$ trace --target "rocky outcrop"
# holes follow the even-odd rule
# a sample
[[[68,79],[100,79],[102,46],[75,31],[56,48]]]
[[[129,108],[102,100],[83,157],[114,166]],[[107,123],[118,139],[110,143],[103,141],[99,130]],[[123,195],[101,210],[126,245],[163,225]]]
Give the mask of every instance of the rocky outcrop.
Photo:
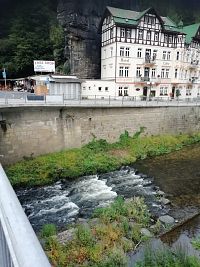
[[[58,9],[58,19],[61,24],[64,28],[65,36],[65,46],[66,68],[70,69],[70,73],[78,76],[81,78],[100,78],[100,33],[98,32],[99,26],[100,21],[105,9],[107,5],[124,8],[131,9],[135,8],[136,1],[126,0],[120,1],[122,0],[59,0]]]

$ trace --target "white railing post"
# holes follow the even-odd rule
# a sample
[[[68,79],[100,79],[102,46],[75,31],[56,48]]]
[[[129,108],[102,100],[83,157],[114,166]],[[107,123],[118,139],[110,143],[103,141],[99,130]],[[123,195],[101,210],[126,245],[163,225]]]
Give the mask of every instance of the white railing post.
[[[43,250],[35,233],[32,228],[28,219],[24,212],[14,191],[0,163],[0,228],[1,226],[0,235],[0,248],[4,247],[6,249],[0,249],[0,266],[17,267],[49,267],[51,266]]]

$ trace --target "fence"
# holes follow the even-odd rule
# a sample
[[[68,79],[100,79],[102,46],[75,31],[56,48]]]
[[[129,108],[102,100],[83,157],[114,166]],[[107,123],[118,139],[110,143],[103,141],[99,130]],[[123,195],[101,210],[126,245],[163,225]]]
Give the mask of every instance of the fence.
[[[3,267],[50,267],[48,260],[33,230],[24,212],[12,187],[9,182],[7,177],[0,163],[0,266]]]
[[[0,107],[13,106],[43,106],[48,105],[71,106],[131,106],[135,107],[154,106],[171,106],[200,105],[200,97],[194,98],[190,97],[186,98],[180,98],[158,97],[131,97],[129,96],[115,97],[107,95],[103,95],[99,96],[95,95],[91,95],[83,96],[77,99],[71,99],[67,94],[59,95],[38,95],[27,93],[4,93],[0,92]]]

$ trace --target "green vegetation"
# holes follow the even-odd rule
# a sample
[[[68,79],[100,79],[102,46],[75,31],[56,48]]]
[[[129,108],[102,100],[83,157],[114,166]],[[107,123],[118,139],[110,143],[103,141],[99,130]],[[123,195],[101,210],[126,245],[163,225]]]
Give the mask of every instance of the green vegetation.
[[[118,142],[110,144],[105,140],[94,140],[88,144],[79,149],[73,149],[69,150],[37,157],[33,159],[25,160],[15,164],[7,168],[6,172],[13,186],[36,186],[50,184],[61,179],[73,179],[81,176],[112,171],[117,169],[124,165],[129,165],[133,163],[138,159],[144,159],[148,157],[156,156],[178,150],[187,145],[193,144],[200,141],[200,134],[172,136],[168,135],[158,136],[141,136],[141,133],[145,130],[142,128],[137,133],[132,136],[131,137],[127,131],[121,135]]]
[[[44,225],[42,229],[40,234],[41,238],[46,238],[51,236],[56,235],[57,232],[56,227],[54,224],[47,224],[45,225]]]
[[[194,248],[200,250],[200,237],[196,237],[198,238],[193,239],[191,242]]]
[[[136,159],[143,159],[149,156],[156,156],[171,152],[180,149],[186,145],[192,144],[200,140],[200,133],[192,136],[183,135],[175,136],[162,136],[142,137],[135,135],[133,137],[129,136],[128,132],[126,132],[120,136],[120,140],[116,143],[110,144],[103,140],[94,140],[80,149],[74,149],[60,152],[38,157],[30,160],[25,160],[9,167],[6,171],[11,183],[15,186],[34,186],[48,184],[60,179],[72,179],[80,176],[99,173],[107,172],[115,170],[121,166],[126,164],[130,164],[136,161]]]
[[[45,249],[53,266],[65,267],[66,266],[78,266],[107,267],[123,267],[127,266],[126,252],[134,249],[144,238],[141,233],[141,227],[149,227],[150,216],[147,207],[144,203],[144,200],[140,198],[135,198],[128,201],[125,201],[120,197],[108,207],[97,209],[94,213],[93,218],[86,223],[77,226],[73,239],[64,244],[60,244],[56,238],[50,237],[46,238],[46,242]]]
[[[154,251],[151,249],[147,249],[144,258],[144,260],[139,262],[134,266],[136,267],[200,267],[200,260],[195,257],[189,256],[188,257],[187,252],[180,248],[174,251],[172,249],[166,248],[161,249],[163,250],[158,250]]]
[[[59,70],[62,69],[64,62],[64,33],[62,27],[58,24],[56,11],[57,7],[56,1],[50,0],[36,0],[31,2],[22,0],[20,4],[13,2],[11,7],[8,6],[8,12],[5,11],[0,17],[0,25],[2,24],[3,33],[1,33],[0,40],[0,69],[5,67],[7,72],[8,78],[13,78],[19,76],[21,77],[33,74],[33,60],[55,60]]]

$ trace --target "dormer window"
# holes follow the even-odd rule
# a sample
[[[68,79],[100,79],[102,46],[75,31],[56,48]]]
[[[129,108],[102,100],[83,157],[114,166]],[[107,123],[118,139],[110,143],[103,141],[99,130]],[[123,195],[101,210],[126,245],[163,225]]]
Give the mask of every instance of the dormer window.
[[[154,41],[159,41],[159,33],[156,32],[154,37]]]
[[[143,38],[143,30],[139,30],[138,36],[139,40],[142,40]]]
[[[125,36],[125,28],[120,28],[120,35],[123,39]]]
[[[147,32],[146,40],[149,41],[151,40],[151,33],[152,32],[148,31]]]
[[[131,30],[129,29],[127,29],[127,38],[131,38]]]

